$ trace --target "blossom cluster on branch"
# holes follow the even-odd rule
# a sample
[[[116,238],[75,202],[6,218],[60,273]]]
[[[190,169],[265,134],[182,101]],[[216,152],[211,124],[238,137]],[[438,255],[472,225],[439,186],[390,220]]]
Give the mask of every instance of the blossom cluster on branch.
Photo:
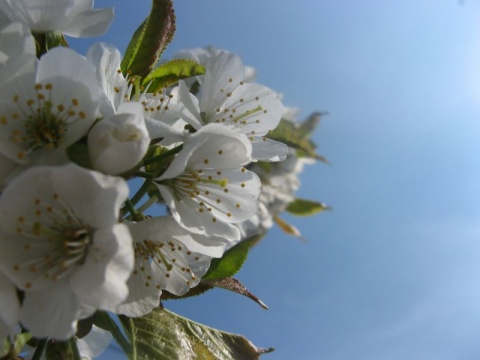
[[[244,256],[244,243],[250,246],[276,222],[289,233],[297,234],[297,230],[278,217],[286,209],[298,214],[312,213],[326,208],[323,204],[295,198],[303,165],[322,158],[315,154],[308,129],[312,122],[298,123],[289,108],[285,109],[278,93],[256,82],[253,69],[245,67],[238,55],[212,48],[183,51],[169,62],[159,58],[175,32],[175,18],[171,0],[153,0],[152,12],[134,36],[124,56],[112,45],[95,42],[84,56],[69,48],[65,36],[82,37],[98,36],[106,32],[114,16],[112,9],[94,9],[92,0],[1,0],[0,6],[0,224],[0,338],[4,343],[1,358],[14,358],[31,346],[30,357],[52,359],[60,353],[79,359],[79,339],[92,332],[109,331],[131,359],[146,349],[136,349],[132,338],[141,322],[132,321],[162,309],[161,299],[188,296],[199,285],[212,287],[221,279],[223,288],[237,268],[224,275],[212,274],[212,262],[218,268],[226,256]],[[263,351],[250,344],[253,359]],[[86,345],[85,357],[94,356]],[[256,298],[245,289],[243,295]],[[154,358],[175,358],[172,354]],[[159,217],[158,207],[166,209]]]

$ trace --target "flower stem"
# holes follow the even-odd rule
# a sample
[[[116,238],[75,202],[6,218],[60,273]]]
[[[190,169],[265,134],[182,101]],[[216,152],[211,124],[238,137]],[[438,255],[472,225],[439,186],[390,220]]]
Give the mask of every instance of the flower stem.
[[[146,179],[150,179],[155,177],[155,174],[147,172],[142,171],[138,171],[133,174],[135,175]]]
[[[107,313],[99,310],[96,314],[97,318],[102,324],[112,335],[115,340],[120,346],[126,355],[130,358],[132,351],[132,346],[127,340],[122,332],[115,322]],[[132,343],[133,345],[133,340]]]
[[[131,343],[131,351],[128,355],[129,360],[137,360],[136,343],[136,330],[134,327],[132,318],[130,318],[124,315],[118,315],[118,317],[120,321],[125,332],[127,333]]]
[[[133,206],[135,206],[147,192],[148,190],[148,189],[152,183],[150,180],[145,180],[144,182],[135,195],[130,200]]]
[[[38,344],[32,357],[31,360],[40,360],[46,346],[47,340],[48,339],[42,339],[40,340],[39,340]]]
[[[137,211],[142,213],[157,202],[158,198],[156,195],[152,195],[146,202],[139,207]]]
[[[78,348],[77,343],[75,337],[72,337],[70,340],[70,344],[73,356],[73,360],[81,360],[81,357]]]
[[[127,199],[125,202],[125,206],[132,216],[134,216],[138,215],[138,211],[135,209],[134,204],[130,201],[132,200]]]

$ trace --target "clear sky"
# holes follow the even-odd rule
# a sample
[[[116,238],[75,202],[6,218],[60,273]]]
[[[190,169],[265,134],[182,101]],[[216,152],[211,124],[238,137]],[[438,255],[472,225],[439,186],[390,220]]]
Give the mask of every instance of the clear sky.
[[[180,49],[211,45],[238,53],[246,64],[256,68],[258,81],[284,94],[284,105],[299,107],[303,117],[317,110],[329,112],[314,136],[320,152],[332,162],[331,166],[319,164],[306,170],[302,177],[303,187],[298,195],[327,202],[335,210],[309,218],[287,218],[300,228],[308,244],[288,237],[275,228],[255,250],[237,277],[271,307],[267,312],[246,298],[217,289],[190,301],[166,302],[165,306],[187,317],[214,327],[243,334],[258,346],[276,348],[275,352],[263,358],[281,360],[405,360],[468,360],[480,358],[480,4],[477,0],[296,0],[176,0],[177,34],[165,56],[171,56]],[[127,1],[96,0],[96,7],[116,7],[117,17],[108,35],[88,42],[71,41],[72,46],[84,53],[89,42],[102,41],[114,44],[123,52],[132,33],[148,12],[150,0]],[[114,348],[103,359],[113,359]]]

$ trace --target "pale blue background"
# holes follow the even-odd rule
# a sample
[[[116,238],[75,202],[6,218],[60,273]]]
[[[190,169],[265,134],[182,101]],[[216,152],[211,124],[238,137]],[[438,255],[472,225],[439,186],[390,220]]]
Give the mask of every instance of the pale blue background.
[[[248,299],[218,289],[191,301],[166,302],[165,306],[185,316],[214,327],[243,334],[259,346],[277,348],[273,354],[265,355],[263,359],[338,360],[468,360],[480,358],[480,42],[480,3],[475,0],[297,0],[176,0],[175,4],[178,32],[165,57],[181,49],[211,44],[238,53],[246,63],[257,68],[258,81],[284,94],[285,105],[299,107],[303,117],[316,110],[329,111],[314,137],[320,152],[332,162],[333,166],[317,165],[306,170],[299,195],[325,201],[335,210],[310,218],[287,218],[301,229],[307,244],[286,236],[276,229],[255,250],[237,277],[271,307],[266,312]],[[99,40],[115,44],[123,52],[133,31],[147,14],[151,3],[146,0],[126,1],[96,0],[96,7],[115,6],[117,17],[109,33],[100,39],[70,43],[84,53],[88,43]],[[101,359],[117,359],[114,348]]]

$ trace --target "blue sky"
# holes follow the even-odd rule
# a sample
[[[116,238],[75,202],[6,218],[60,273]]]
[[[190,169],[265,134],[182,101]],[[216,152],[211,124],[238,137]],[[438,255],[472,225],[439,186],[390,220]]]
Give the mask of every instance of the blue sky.
[[[320,152],[332,162],[331,166],[319,164],[304,171],[300,196],[323,200],[335,210],[310,218],[287,218],[300,228],[308,243],[289,238],[276,229],[255,249],[237,277],[271,307],[267,312],[245,298],[218,289],[190,301],[166,302],[165,306],[185,316],[214,327],[242,334],[259,346],[277,348],[264,359],[338,360],[475,359],[480,358],[480,145],[480,5],[479,1],[433,0],[335,0],[263,1],[177,0],[175,6],[177,17],[177,34],[165,56],[170,56],[180,49],[212,45],[238,53],[246,64],[257,68],[258,81],[284,94],[284,105],[300,107],[302,117],[319,110],[329,112],[314,136]],[[96,0],[96,7],[115,6],[117,17],[107,36],[89,41],[70,41],[83,54],[92,41],[104,41],[115,45],[123,52],[133,31],[146,15],[150,6],[147,0],[128,1]]]

